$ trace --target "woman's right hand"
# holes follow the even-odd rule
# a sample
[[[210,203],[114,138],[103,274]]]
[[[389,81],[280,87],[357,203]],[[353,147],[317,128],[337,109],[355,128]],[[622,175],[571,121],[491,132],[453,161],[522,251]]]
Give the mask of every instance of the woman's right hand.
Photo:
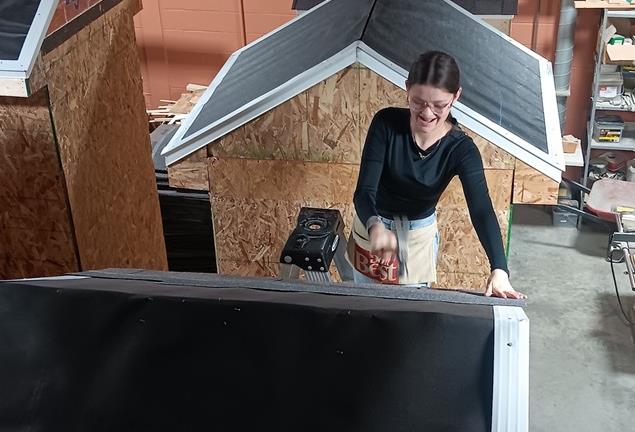
[[[397,254],[397,239],[394,233],[383,225],[383,223],[378,223],[371,226],[369,232],[370,237],[371,253],[379,258],[381,265],[388,265]]]

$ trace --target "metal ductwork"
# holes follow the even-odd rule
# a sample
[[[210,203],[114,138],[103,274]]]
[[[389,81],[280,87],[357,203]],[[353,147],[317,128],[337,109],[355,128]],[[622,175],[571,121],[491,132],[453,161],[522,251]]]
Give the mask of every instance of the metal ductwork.
[[[554,66],[554,76],[560,122],[561,128],[564,132],[567,100],[570,93],[570,80],[573,55],[575,33],[575,29],[577,14],[573,0],[561,0],[561,8]]]

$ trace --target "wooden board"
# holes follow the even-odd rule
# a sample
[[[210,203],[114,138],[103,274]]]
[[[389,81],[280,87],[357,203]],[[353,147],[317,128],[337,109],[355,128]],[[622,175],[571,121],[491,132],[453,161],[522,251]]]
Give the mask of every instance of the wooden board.
[[[209,181],[207,168],[208,160],[207,147],[203,147],[184,158],[167,167],[169,185],[173,188],[209,191]]]
[[[346,68],[333,76],[271,110],[209,145],[209,154],[219,157],[236,157],[256,159],[298,160],[324,162],[349,163],[359,163],[360,154],[359,141],[359,75],[355,68]]]
[[[80,256],[83,269],[115,267],[132,267],[166,270],[167,262],[145,110],[132,16],[138,2],[126,1],[120,4],[82,30],[43,58],[45,75],[50,91],[53,119],[57,135]]]
[[[485,176],[489,191],[489,195],[495,210],[503,210],[508,208],[510,204],[514,172],[511,170],[485,170]],[[467,207],[462,186],[458,177],[455,177],[450,183],[439,201],[438,206],[441,207],[458,206],[466,209]]]
[[[555,205],[557,203],[559,184],[555,181],[517,159],[514,177],[513,200],[513,204]]]
[[[70,214],[67,204],[62,170],[53,134],[46,92],[42,91],[28,98],[0,98],[0,279],[58,275],[79,270]]]
[[[434,288],[449,289],[455,289],[476,292],[483,292],[486,286],[489,274],[473,273],[465,273],[447,272],[439,271],[437,274],[437,282],[433,286]]]
[[[271,110],[214,142],[208,145],[208,154],[222,158],[235,157],[266,160],[267,159],[292,160],[310,160],[310,154],[308,134],[306,126],[307,118],[307,93],[302,93]]]
[[[635,5],[630,5],[624,1],[623,3],[612,3],[608,1],[596,0],[588,0],[584,1],[575,1],[575,9],[604,9],[602,8],[610,9],[619,9],[628,10],[635,9]]]
[[[489,262],[469,218],[467,209],[459,207],[440,207],[437,212],[440,237],[440,251],[437,270],[445,272],[467,273],[490,274]],[[503,245],[506,244],[507,231],[509,218],[509,210],[497,210],[496,215],[501,229]]]
[[[512,19],[488,18],[484,18],[483,20],[498,30],[505,34],[509,36],[511,31]]]
[[[195,162],[191,162],[188,160],[182,160],[168,167],[168,172],[169,186],[174,188],[196,190],[209,191],[209,179],[207,173],[207,161]]]
[[[364,67],[360,67],[357,69],[360,76],[360,148],[363,148],[367,133],[374,115],[383,108],[392,106],[401,107],[407,107],[407,97],[405,91],[377,74],[373,71]]]
[[[348,67],[307,91],[308,113],[308,119],[307,123],[310,157],[306,160],[345,163],[359,163],[361,158],[360,145],[359,100],[360,84],[359,69]]]
[[[214,221],[217,260],[278,262],[283,247],[290,234],[295,227],[298,213],[302,206],[339,209],[342,214],[347,227],[351,227],[352,217],[352,203],[336,203],[310,199],[299,201],[281,201],[277,200],[228,198],[213,197],[212,202],[212,210]]]
[[[354,165],[310,162],[263,160],[233,159],[218,159],[210,158],[209,171],[211,193],[213,197],[226,197],[250,199],[265,199],[277,201],[302,201],[309,198],[313,200],[339,202],[352,202],[353,196],[358,174],[358,167]]]

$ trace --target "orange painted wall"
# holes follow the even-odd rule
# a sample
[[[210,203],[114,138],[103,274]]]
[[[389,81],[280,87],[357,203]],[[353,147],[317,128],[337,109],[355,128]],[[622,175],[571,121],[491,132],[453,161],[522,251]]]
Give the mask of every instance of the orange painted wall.
[[[100,2],[102,0],[59,0],[59,2],[48,30],[47,34],[49,34],[63,26],[66,23],[79,15],[84,11],[95,4]]]
[[[574,56],[571,79],[571,95],[567,104],[567,116],[564,134],[572,134],[580,138],[586,137],[586,124],[590,108],[590,99],[594,68],[594,54],[597,41],[597,33],[600,22],[600,10],[583,9],[578,11],[578,15],[576,27]],[[552,61],[554,60],[558,27],[560,2],[556,0],[519,0],[519,12],[512,22],[511,35],[516,40]]]
[[[156,107],[161,99],[178,99],[188,83],[208,84],[223,65],[231,53],[248,43],[279,26],[295,16],[295,12],[290,7],[292,0],[143,0],[144,9],[135,18],[135,24],[144,80],[144,91],[147,105]]]

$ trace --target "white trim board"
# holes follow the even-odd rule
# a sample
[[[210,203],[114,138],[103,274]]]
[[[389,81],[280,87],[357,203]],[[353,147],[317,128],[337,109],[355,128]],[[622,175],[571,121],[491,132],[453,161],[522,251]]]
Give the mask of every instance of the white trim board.
[[[41,0],[17,60],[0,60],[0,96],[18,96],[25,97],[29,96],[28,78],[32,71],[43,41],[58,4],[58,0]],[[15,82],[19,79],[20,83]]]
[[[28,80],[25,78],[18,78],[12,77],[0,76],[0,96],[19,97],[28,97],[30,92],[29,91]]]
[[[529,426],[529,320],[522,308],[509,306],[493,306],[494,320],[494,372],[492,414],[492,432],[528,432]]]

